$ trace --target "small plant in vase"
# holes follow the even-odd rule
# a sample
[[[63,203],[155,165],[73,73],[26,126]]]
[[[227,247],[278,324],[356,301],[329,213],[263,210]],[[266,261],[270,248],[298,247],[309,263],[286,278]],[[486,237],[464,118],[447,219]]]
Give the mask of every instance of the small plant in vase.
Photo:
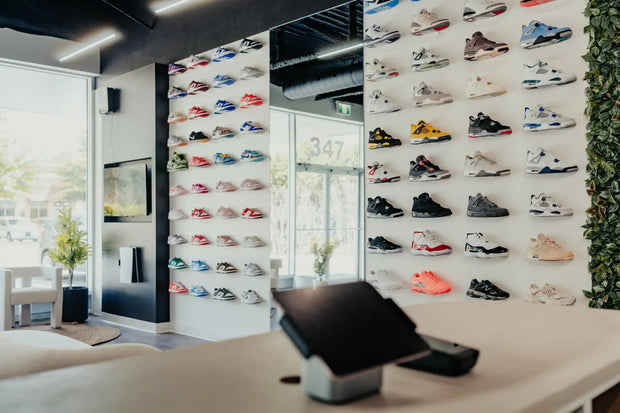
[[[315,275],[315,280],[317,285],[323,285],[327,280],[328,276],[327,271],[330,259],[338,245],[338,242],[332,243],[328,241],[320,247],[316,239],[311,246],[311,251],[314,256],[313,268]]]
[[[86,320],[88,316],[88,291],[87,287],[73,287],[73,280],[75,269],[78,265],[86,263],[92,252],[91,246],[85,241],[86,233],[78,228],[78,222],[72,218],[72,210],[68,208],[59,211],[58,219],[56,226],[58,233],[56,237],[56,248],[49,251],[50,258],[55,262],[65,267],[69,272],[69,286],[63,288],[63,321],[73,321],[82,322]]]

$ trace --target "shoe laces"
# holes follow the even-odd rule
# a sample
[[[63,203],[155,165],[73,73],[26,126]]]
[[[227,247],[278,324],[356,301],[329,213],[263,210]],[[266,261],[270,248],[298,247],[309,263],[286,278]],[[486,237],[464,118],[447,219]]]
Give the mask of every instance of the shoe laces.
[[[557,289],[556,288],[546,284],[541,288],[540,293],[541,293],[549,297],[552,297],[558,294],[559,293]]]
[[[485,196],[484,196],[479,199],[479,202],[483,202],[487,204],[489,206],[494,208],[498,207],[498,205],[490,200]]]
[[[439,245],[441,245],[441,243],[436,237],[434,233],[430,232],[425,232],[424,235],[424,237],[428,246],[435,247]]]

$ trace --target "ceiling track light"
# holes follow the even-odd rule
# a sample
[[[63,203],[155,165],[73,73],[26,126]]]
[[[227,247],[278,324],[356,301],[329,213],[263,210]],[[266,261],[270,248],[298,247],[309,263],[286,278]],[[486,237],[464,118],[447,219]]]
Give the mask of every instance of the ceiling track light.
[[[166,6],[161,7],[153,11],[157,14],[159,14],[181,5],[189,2],[193,0],[181,0],[174,3],[170,4]]]
[[[63,62],[82,53],[116,37],[116,34],[113,33],[90,44],[63,57],[59,58],[59,62]]]
[[[358,43],[358,44],[331,51],[317,55],[317,58],[320,59],[340,54],[360,48],[363,46],[363,43]]]

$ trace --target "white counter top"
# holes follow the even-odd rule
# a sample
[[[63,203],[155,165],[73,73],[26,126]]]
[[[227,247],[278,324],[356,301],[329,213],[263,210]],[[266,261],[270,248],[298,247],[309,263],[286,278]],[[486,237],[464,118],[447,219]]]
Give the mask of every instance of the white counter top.
[[[300,356],[282,331],[230,341],[185,348],[152,355],[60,370],[0,381],[0,411],[13,412],[173,412],[344,412],[550,412],[564,407],[574,400],[620,375],[620,312],[579,308],[566,308],[511,302],[461,302],[428,304],[409,307],[405,310],[417,324],[420,333],[456,341],[481,350],[478,364],[470,374],[459,378],[442,377],[392,366],[386,367],[382,393],[348,405],[328,406],[306,398],[300,386],[281,384],[278,378],[299,373]]]

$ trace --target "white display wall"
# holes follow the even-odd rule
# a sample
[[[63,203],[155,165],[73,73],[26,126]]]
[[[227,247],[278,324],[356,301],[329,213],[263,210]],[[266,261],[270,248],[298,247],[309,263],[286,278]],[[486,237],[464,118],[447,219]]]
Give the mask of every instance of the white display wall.
[[[187,171],[170,172],[170,185],[181,185],[189,191],[194,183],[206,185],[211,191],[207,194],[170,197],[170,208],[178,208],[189,216],[193,208],[204,208],[212,217],[206,220],[184,219],[170,222],[170,234],[181,234],[189,244],[170,246],[170,257],[180,257],[190,268],[192,260],[201,259],[210,267],[208,271],[196,272],[190,269],[170,270],[170,280],[182,282],[188,290],[195,284],[204,286],[210,295],[203,297],[194,297],[189,294],[171,294],[170,314],[173,331],[212,340],[221,340],[269,331],[270,270],[269,205],[269,32],[249,37],[264,44],[260,50],[245,54],[239,53],[239,41],[224,45],[238,53],[234,58],[223,62],[212,62],[213,50],[198,54],[211,62],[207,65],[170,77],[170,86],[177,86],[186,90],[192,79],[212,85],[213,79],[218,74],[233,76],[235,83],[223,88],[210,88],[207,92],[170,101],[170,111],[187,114],[191,107],[198,106],[209,111],[209,116],[170,125],[169,134],[188,139],[191,131],[201,131],[210,137],[215,126],[229,127],[238,133],[234,138],[214,140],[169,149],[170,154],[177,152],[186,154],[188,162],[192,156],[201,156],[212,162],[216,152],[230,153],[238,162],[233,165],[216,165],[206,168],[190,167]],[[262,190],[255,191],[215,192],[217,181],[228,181],[238,188],[245,178],[257,179],[263,186]],[[263,100],[263,106],[246,109],[239,109],[240,98],[246,93],[256,95]],[[248,120],[262,125],[267,132],[260,134],[240,135],[239,128]],[[267,157],[263,162],[239,162],[241,153],[245,149],[257,150]],[[242,303],[240,297],[243,290],[255,290],[262,299],[262,303],[250,305]],[[250,80],[240,80],[239,73],[245,65],[263,71],[262,77]],[[230,101],[237,107],[234,111],[223,114],[214,114],[214,105],[218,99]],[[237,300],[220,301],[213,298],[214,289],[224,287],[236,294]],[[245,263],[257,263],[265,275],[252,277],[241,274]],[[258,236],[265,245],[258,248],[244,248],[240,244],[244,236]],[[265,215],[263,219],[241,219],[240,214],[246,207],[257,208]],[[231,247],[221,247],[214,245],[218,235],[231,235],[240,245]],[[237,268],[239,272],[231,274],[216,274],[217,262],[227,261]],[[223,219],[215,216],[220,205],[232,209],[240,216],[233,219]],[[193,234],[205,235],[212,243],[206,246],[194,246],[189,243]]]
[[[401,33],[401,38],[392,44],[374,48],[364,48],[366,63],[376,57],[401,73],[394,79],[365,83],[366,109],[371,91],[378,88],[404,108],[400,111],[387,114],[365,114],[366,135],[377,126],[403,141],[402,147],[373,150],[366,149],[366,162],[379,161],[389,170],[401,175],[401,182],[385,184],[366,184],[366,197],[382,196],[405,212],[405,217],[393,219],[366,219],[367,238],[382,235],[404,247],[404,253],[391,255],[366,255],[366,270],[385,268],[405,282],[404,288],[386,293],[402,305],[432,301],[470,299],[464,296],[471,279],[488,279],[510,292],[512,300],[523,300],[531,283],[550,283],[577,297],[577,305],[587,305],[580,290],[589,288],[587,243],[582,234],[588,200],[584,187],[586,175],[585,100],[583,76],[588,67],[581,57],[586,51],[587,37],[582,31],[588,20],[583,16],[584,2],[580,0],[560,0],[533,7],[520,7],[518,0],[507,0],[508,10],[499,16],[470,23],[462,20],[464,0],[401,0],[395,8],[372,15],[365,15],[364,25],[378,24]],[[521,88],[522,64],[534,64],[539,59],[562,70],[575,73],[579,79],[572,84],[529,90]],[[528,50],[520,48],[521,25],[527,25],[533,18],[549,25],[573,28],[573,38],[557,44]],[[576,127],[561,130],[532,133],[522,131],[524,107],[540,104],[560,114],[577,119]],[[524,169],[527,150],[535,150],[540,146],[579,166],[578,173],[542,175],[525,174]],[[572,262],[533,262],[525,258],[529,239],[541,232],[551,237],[576,256]],[[480,232],[510,250],[509,258],[488,260],[463,257],[465,238],[468,232]],[[480,61],[469,62],[463,59],[465,40],[478,30],[491,40],[508,43],[510,49],[507,54]],[[512,170],[509,176],[485,178],[465,178],[463,174],[465,154],[472,155],[477,150]],[[435,257],[412,256],[410,252],[413,230],[433,230],[441,240],[453,248],[453,254]],[[452,292],[438,296],[411,293],[409,289],[412,273],[430,269],[452,283]],[[511,136],[468,139],[468,116],[482,112],[513,129]],[[574,216],[565,218],[529,217],[530,195],[545,192],[574,210]],[[408,182],[409,162],[421,154],[453,174],[449,180],[431,182]],[[443,31],[418,37],[410,34],[411,18],[423,8],[449,19],[452,25]],[[479,192],[510,211],[510,216],[503,218],[471,218],[466,216],[468,197]],[[508,92],[501,96],[471,100],[465,97],[467,79],[474,74],[486,75],[488,79],[506,85]],[[454,96],[454,103],[422,108],[412,108],[413,87],[422,81]],[[453,210],[450,217],[425,219],[411,217],[412,197],[427,191],[435,201]],[[409,145],[410,125],[422,119],[452,136],[452,141],[418,145]],[[411,69],[412,52],[421,47],[429,48],[436,54],[450,59],[450,65],[441,69],[415,73]]]

